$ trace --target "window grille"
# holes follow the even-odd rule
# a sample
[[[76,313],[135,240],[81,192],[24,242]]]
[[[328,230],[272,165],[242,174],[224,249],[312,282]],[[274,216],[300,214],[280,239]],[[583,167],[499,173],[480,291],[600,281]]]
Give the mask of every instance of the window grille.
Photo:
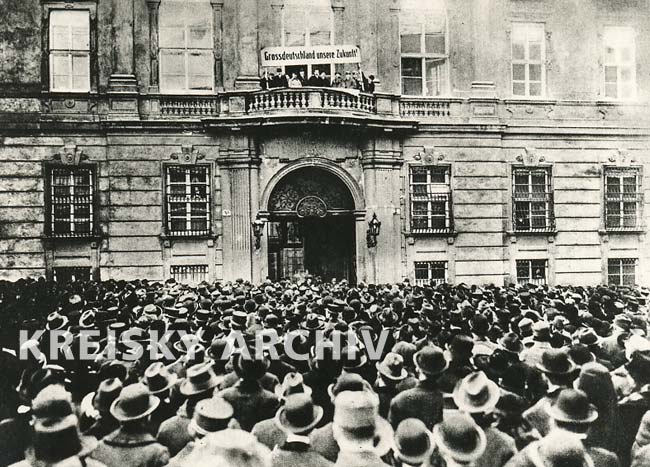
[[[551,175],[550,168],[514,168],[513,173],[513,221],[515,231],[526,232],[547,232],[554,229],[553,201],[553,195],[551,187]]]
[[[410,217],[412,233],[443,233],[453,231],[453,226],[450,181],[450,166],[410,166],[410,196],[411,204]]]
[[[91,267],[57,267],[53,269],[54,275],[54,281],[61,283],[67,283],[89,281],[91,278]]]
[[[184,284],[197,284],[203,281],[207,280],[208,272],[208,265],[173,265],[170,269],[171,277],[175,279],[178,282]]]
[[[211,227],[210,204],[210,176],[208,166],[166,166],[167,232],[170,236],[194,236],[209,235]]]
[[[50,169],[49,188],[49,234],[54,237],[71,238],[92,236],[94,232],[94,170],[90,168],[72,168],[63,167]]]
[[[537,259],[533,260],[517,260],[516,264],[517,282],[522,285],[526,284],[545,285],[547,284],[547,260],[543,259]]]
[[[641,223],[641,213],[643,201],[643,193],[640,172],[638,168],[608,168],[605,169],[605,225],[607,230],[624,230],[628,229],[633,230],[639,228]]]
[[[608,282],[610,285],[625,286],[634,286],[636,283],[636,272],[638,259],[634,258],[616,258],[608,260]]]
[[[448,263],[445,261],[427,261],[423,262],[414,262],[415,270],[415,283],[420,286],[431,285],[439,285],[447,282],[448,270]]]

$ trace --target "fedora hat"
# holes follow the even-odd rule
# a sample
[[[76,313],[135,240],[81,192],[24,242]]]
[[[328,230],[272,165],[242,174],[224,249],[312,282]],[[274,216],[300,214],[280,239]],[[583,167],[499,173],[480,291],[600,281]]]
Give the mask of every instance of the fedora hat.
[[[92,397],[92,406],[101,413],[105,413],[110,411],[110,408],[113,402],[118,398],[123,387],[122,381],[117,378],[110,378],[100,382],[97,390]]]
[[[432,434],[421,420],[414,418],[408,418],[400,422],[395,432],[394,443],[394,452],[396,459],[411,465],[420,465],[430,458],[435,446],[433,440]]]
[[[305,393],[303,394],[311,395],[312,389],[304,384],[302,373],[295,372],[291,372],[286,374],[282,383],[275,386],[275,394],[281,399],[285,399],[291,395]]]
[[[54,311],[47,316],[46,330],[51,331],[61,330],[65,328],[69,322],[69,319],[65,316],[56,311]]]
[[[230,330],[238,330],[243,331],[246,327],[247,320],[248,316],[244,311],[240,310],[233,310],[230,321]]]
[[[376,366],[377,370],[381,377],[393,381],[402,381],[408,377],[408,373],[404,367],[404,360],[402,356],[396,353],[388,352],[382,361],[377,363]]]
[[[284,405],[278,411],[275,418],[276,424],[282,429],[291,433],[300,435],[309,432],[319,423],[323,416],[323,408],[314,404],[310,395],[305,393],[300,394],[292,394],[288,396]]]
[[[341,354],[342,364],[343,368],[348,371],[358,369],[362,367],[367,363],[368,359],[364,351],[359,346],[355,345],[347,345],[341,350]]]
[[[309,330],[316,330],[321,329],[325,326],[324,319],[322,316],[315,313],[309,313],[306,317],[305,322],[301,324],[301,328]]]
[[[329,385],[328,388],[328,393],[333,403],[337,395],[345,391],[371,391],[372,389],[367,381],[361,376],[357,374],[344,372],[337,378],[336,382]]]
[[[438,448],[443,454],[450,457],[458,462],[467,463],[477,459],[484,453],[486,446],[486,437],[483,431],[468,414],[458,413],[450,413],[443,421],[435,426],[433,430],[433,437]]]
[[[152,395],[144,384],[140,383],[136,383],[124,387],[121,391],[119,396],[112,404],[110,408],[110,412],[116,420],[123,422],[142,419],[151,414],[158,406],[160,401],[157,397]]]
[[[598,412],[595,406],[589,402],[587,395],[583,391],[576,389],[563,389],[559,394],[555,401],[547,408],[549,415],[557,422],[575,425],[587,425],[598,419]]]
[[[193,396],[207,392],[214,389],[218,385],[219,381],[210,364],[206,362],[193,365],[186,370],[186,377],[180,385],[180,391],[183,396]]]
[[[61,384],[50,384],[41,390],[34,398],[31,405],[32,414],[35,419],[60,419],[74,414],[72,399],[71,395]]]
[[[91,453],[96,448],[98,441],[93,437],[79,435],[78,420],[75,415],[69,415],[62,418],[48,419],[40,419],[35,421],[33,429],[33,440],[32,447],[27,450],[26,457],[31,465],[40,465],[40,463],[53,464],[73,456],[84,457]]]
[[[265,375],[270,365],[269,359],[262,357],[258,358],[255,352],[250,352],[252,355],[247,356],[241,353],[236,354],[233,360],[233,368],[235,372],[240,378],[250,380],[258,380]]]
[[[379,400],[377,395],[371,391],[343,391],[336,396],[334,403],[334,412],[332,428],[335,439],[342,450],[358,450],[367,448],[363,445],[370,442],[373,446],[372,451],[380,457],[386,454],[392,448],[393,432],[390,424],[378,414]]]
[[[457,384],[453,394],[453,399],[459,410],[469,413],[490,413],[496,406],[500,396],[500,390],[497,384],[488,378],[484,372],[480,371],[469,374]]]
[[[384,308],[377,316],[377,320],[385,327],[393,327],[399,323],[399,317],[397,313],[391,308]]]
[[[576,369],[576,365],[570,358],[566,349],[549,349],[542,352],[541,362],[537,363],[537,368],[546,374],[556,376],[566,375],[571,373]]]
[[[166,366],[161,362],[154,362],[145,370],[143,382],[148,388],[150,393],[156,395],[164,392],[168,390],[178,382],[178,375],[170,372]]]
[[[193,436],[198,435],[201,437],[214,432],[220,431],[227,428],[229,422],[232,418],[234,414],[234,410],[231,404],[224,399],[216,396],[211,398],[203,399],[196,404],[192,419],[188,426],[188,432]]]
[[[419,351],[414,354],[414,362],[417,368],[424,374],[428,376],[437,376],[443,373],[448,367],[449,363],[446,358],[442,349],[436,346],[430,345],[424,347]]]
[[[502,349],[512,353],[519,353],[524,350],[524,346],[517,334],[513,332],[508,332],[497,342]]]

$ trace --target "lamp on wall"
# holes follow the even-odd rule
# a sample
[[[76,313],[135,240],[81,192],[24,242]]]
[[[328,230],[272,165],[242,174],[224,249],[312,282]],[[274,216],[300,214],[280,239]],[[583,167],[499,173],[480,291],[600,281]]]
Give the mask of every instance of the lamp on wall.
[[[264,221],[260,218],[258,213],[256,218],[252,223],[252,227],[253,235],[255,239],[255,249],[258,250],[261,248],[261,238],[263,235]]]
[[[377,238],[380,232],[381,222],[377,218],[376,213],[373,213],[372,219],[368,222],[367,239],[367,243],[368,247],[375,247],[377,244]]]

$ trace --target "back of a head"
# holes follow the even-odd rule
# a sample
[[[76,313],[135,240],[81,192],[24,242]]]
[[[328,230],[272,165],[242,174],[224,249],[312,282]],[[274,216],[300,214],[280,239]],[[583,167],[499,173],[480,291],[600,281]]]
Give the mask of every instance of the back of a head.
[[[605,366],[595,362],[586,364],[582,367],[578,380],[576,384],[576,388],[584,391],[587,395],[591,403],[595,405],[597,409],[605,415],[611,410],[617,406],[617,395],[609,372]]]
[[[586,453],[582,440],[575,436],[567,436],[566,432],[553,431],[539,442],[539,453],[546,466],[551,467],[585,467]]]
[[[193,450],[180,464],[181,467],[271,467],[271,452],[267,447],[258,442],[252,434],[238,429],[228,429],[212,433],[197,441]]]

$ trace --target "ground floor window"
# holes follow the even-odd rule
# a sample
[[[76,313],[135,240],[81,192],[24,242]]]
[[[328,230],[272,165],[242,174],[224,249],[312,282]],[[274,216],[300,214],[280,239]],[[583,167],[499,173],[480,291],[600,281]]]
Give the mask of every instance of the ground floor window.
[[[617,258],[608,260],[608,284],[612,285],[633,286],[636,284],[636,269],[638,260],[634,258]]]
[[[170,268],[171,277],[180,283],[191,284],[197,284],[208,279],[208,265],[175,265]]]
[[[55,267],[53,271],[54,274],[53,277],[56,282],[63,283],[67,283],[85,281],[89,281],[91,278],[91,267]]]
[[[414,262],[415,270],[415,279],[416,285],[424,286],[425,285],[438,285],[447,282],[448,263],[445,261],[426,261],[422,262]]]
[[[528,284],[530,283],[538,285],[543,285],[547,284],[547,260],[543,259],[538,259],[534,260],[517,260],[516,264],[517,282],[520,284]]]

